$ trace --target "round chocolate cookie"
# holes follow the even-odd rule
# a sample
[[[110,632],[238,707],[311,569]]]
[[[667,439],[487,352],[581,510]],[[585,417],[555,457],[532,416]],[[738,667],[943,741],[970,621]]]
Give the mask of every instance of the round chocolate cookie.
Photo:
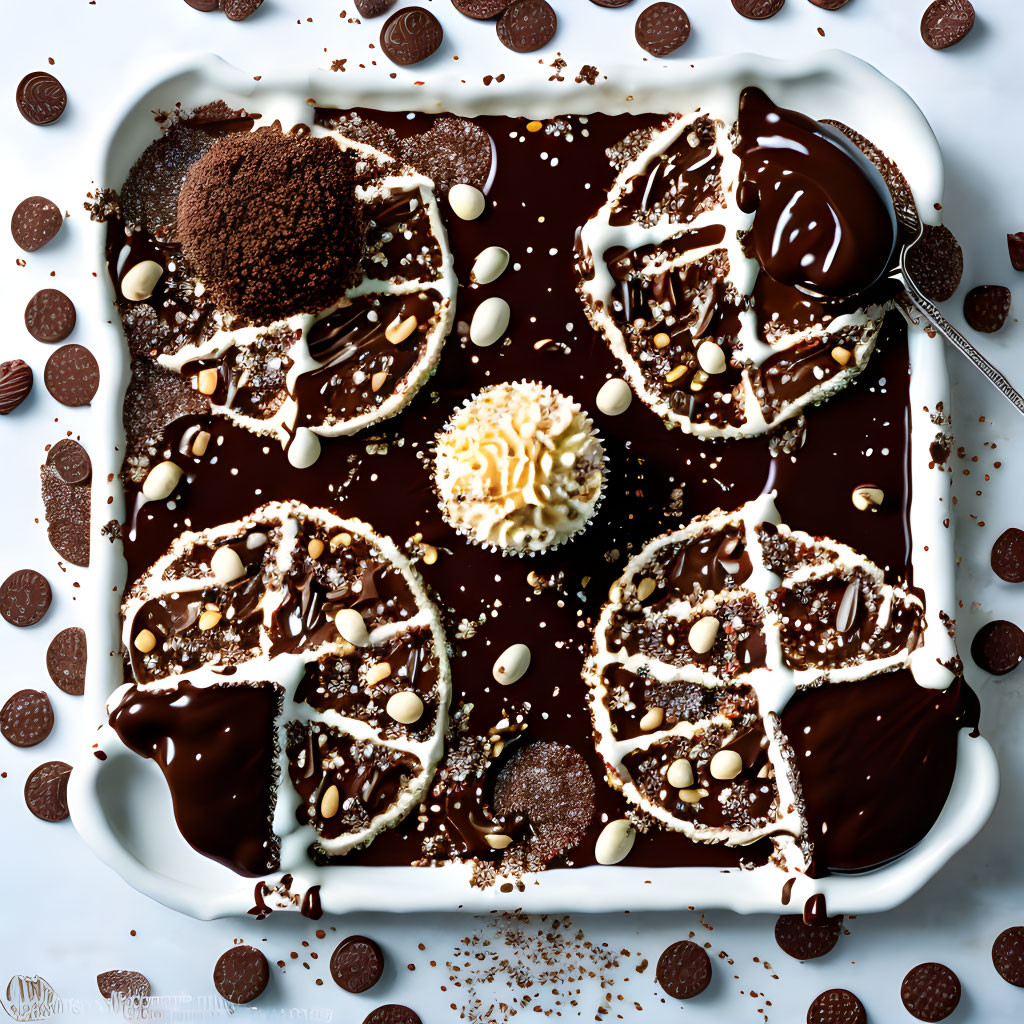
[[[37,817],[48,822],[57,822],[67,817],[69,813],[67,801],[67,784],[72,768],[69,764],[59,761],[50,761],[39,766],[31,772],[26,781],[24,792],[25,800],[29,810]]]
[[[433,54],[441,45],[443,38],[443,29],[436,16],[424,8],[416,6],[401,9],[390,16],[383,26],[380,35],[380,46],[387,57],[394,63],[407,66],[421,62]]]
[[[16,99],[19,110],[24,118],[31,123],[38,125],[51,124],[60,118],[67,106],[67,94],[58,79],[48,72],[31,72],[21,80],[16,91]]]
[[[44,367],[44,384],[53,398],[62,404],[72,407],[89,405],[98,390],[100,375],[99,365],[90,351],[77,343],[60,347],[51,354]]]
[[[934,0],[923,13],[921,24],[921,35],[926,44],[933,49],[939,50],[947,48],[961,41],[973,27],[975,19],[975,10],[970,0]]]
[[[961,280],[964,266],[962,249],[952,232],[944,225],[924,225],[923,237],[906,252],[906,268],[911,278],[923,294],[934,301],[946,301],[953,295]]]
[[[989,285],[975,287],[969,291],[965,297],[963,307],[965,320],[972,329],[984,333],[993,333],[1002,328],[1008,315],[1011,302],[1011,291],[1003,286]]]
[[[810,3],[822,9],[833,11],[839,9],[847,4],[850,0],[809,0]]]
[[[659,2],[643,10],[637,18],[635,29],[635,37],[639,46],[654,56],[663,57],[673,52],[686,42],[690,34],[690,23],[686,14],[677,4],[666,2]]]
[[[373,18],[380,16],[387,12],[394,4],[395,0],[355,0],[355,5],[357,10],[362,17]]]
[[[362,250],[363,216],[354,194],[355,157],[351,151],[342,150],[333,139],[290,134],[271,127],[224,136],[191,166],[177,201],[177,229],[185,255],[218,306],[248,321],[267,323],[329,308],[355,279]]]
[[[0,362],[0,415],[7,415],[19,406],[27,397],[31,391],[33,383],[33,374],[31,369],[22,359]]]
[[[659,958],[656,970],[657,981],[669,996],[681,1000],[690,999],[702,993],[709,985],[712,975],[712,967],[710,959],[705,949],[691,940],[680,940],[667,947]]]
[[[499,40],[507,48],[519,53],[532,52],[545,46],[553,37],[557,28],[557,16],[547,0],[514,0],[506,8],[498,20],[496,28]]]
[[[910,971],[903,980],[900,993],[902,1002],[909,1013],[917,1019],[933,1024],[950,1016],[958,1006],[961,996],[961,984],[956,974],[945,965],[929,962],[917,966]]]
[[[617,8],[626,6],[635,1],[633,0],[591,0],[591,2],[599,6],[610,8]]]
[[[1024,582],[1024,531],[1016,528],[1009,528],[1003,532],[993,545],[991,556],[991,566],[995,574],[1004,581],[1012,583]]]
[[[594,813],[595,784],[590,770],[582,756],[573,747],[542,740],[518,749],[497,775],[494,792],[494,809],[499,815],[511,818],[518,812],[526,816],[534,832],[530,843],[538,857],[545,862],[566,852],[579,843],[590,824]]]
[[[1007,233],[1007,246],[1009,259],[1014,270],[1019,271],[1024,271],[1024,232]]]
[[[185,0],[186,4],[196,10],[206,13],[212,12],[217,10],[219,6],[220,0]]]
[[[40,196],[31,196],[22,201],[16,208],[12,216],[11,227],[12,235],[17,245],[26,252],[34,252],[53,239],[62,227],[63,218],[58,207],[50,200]]]
[[[56,443],[47,454],[47,463],[52,466],[60,478],[69,485],[83,485],[91,479],[91,461],[88,454],[81,444],[69,438],[65,438]]]
[[[109,999],[115,995],[124,1000],[135,1000],[148,997],[151,993],[151,984],[146,976],[137,971],[119,970],[110,970],[97,975],[96,982],[101,995],[105,999]]]
[[[269,967],[267,959],[261,951],[249,945],[236,945],[220,956],[214,970],[214,983],[217,990],[224,999],[236,1004],[245,1004],[257,998],[265,989],[269,981]]]
[[[84,691],[85,675],[87,660],[87,643],[85,631],[78,627],[68,627],[57,634],[50,643],[46,655],[46,664],[48,673],[52,681],[64,692],[74,696],[82,695]]]
[[[384,958],[380,948],[372,939],[356,935],[342,940],[336,948],[330,962],[330,968],[333,979],[340,988],[352,993],[361,993],[374,986],[380,979],[384,966]]]
[[[0,616],[13,625],[21,627],[31,626],[40,621],[46,613],[52,600],[51,588],[46,578],[35,570],[25,569],[14,571],[0,586]]]
[[[421,1019],[415,1012],[408,1007],[400,1004],[386,1004],[375,1009],[364,1019],[363,1024],[422,1024]]]
[[[975,635],[971,645],[971,655],[976,664],[983,670],[994,675],[1005,675],[1018,666],[1024,658],[1024,632],[1013,623],[1006,620],[994,620],[981,627]]]
[[[811,1004],[807,1013],[807,1024],[867,1024],[867,1017],[864,1007],[856,995],[846,989],[832,989],[821,993]]]
[[[785,0],[731,0],[734,9],[745,18],[756,20],[763,20],[771,17],[778,13],[784,5]]]
[[[48,697],[44,692],[30,689],[24,689],[12,695],[0,710],[0,732],[13,746],[28,747],[36,745],[46,739],[52,730],[54,722],[53,710]]]
[[[469,17],[478,20],[487,20],[499,16],[509,4],[511,0],[450,0],[457,11]]]
[[[220,7],[229,20],[236,21],[240,21],[244,20],[253,14],[261,7],[263,0],[220,0]]]
[[[1001,932],[994,942],[992,949],[992,959],[995,969],[1004,980],[1014,986],[1024,988],[1024,926],[1013,926]]]
[[[58,289],[47,288],[39,291],[30,300],[26,308],[24,316],[26,327],[31,336],[40,342],[51,343],[62,341],[70,335],[76,325],[76,311],[72,300]]]
[[[777,919],[774,931],[776,942],[785,953],[797,960],[805,961],[820,958],[830,952],[836,945],[842,931],[843,916],[839,915],[829,919],[823,924],[806,924],[800,915],[783,915]]]

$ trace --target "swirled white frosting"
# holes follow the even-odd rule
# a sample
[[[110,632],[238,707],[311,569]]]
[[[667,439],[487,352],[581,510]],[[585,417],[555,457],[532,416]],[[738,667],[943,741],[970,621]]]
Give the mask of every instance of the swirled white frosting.
[[[536,552],[556,546],[584,529],[600,501],[604,475],[604,450],[589,416],[570,398],[547,386],[524,381],[491,386],[454,412],[436,440],[434,476],[442,513],[448,524],[475,543],[514,553]]]

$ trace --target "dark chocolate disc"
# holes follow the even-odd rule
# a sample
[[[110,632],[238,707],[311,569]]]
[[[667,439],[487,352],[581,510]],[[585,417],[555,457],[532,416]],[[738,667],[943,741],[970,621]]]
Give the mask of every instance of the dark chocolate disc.
[[[70,335],[76,325],[76,311],[72,300],[58,289],[47,288],[39,291],[31,298],[26,308],[24,317],[27,330],[36,340],[47,343],[61,342]]]
[[[992,958],[995,969],[1004,980],[1014,986],[1024,988],[1024,926],[1013,926],[1001,932],[994,942],[992,949]]]
[[[907,974],[903,981],[900,993],[904,1006],[911,1015],[922,1021],[934,1023],[945,1019],[953,1013],[961,999],[961,984],[956,974],[946,966],[938,963],[931,962],[918,965]]]
[[[67,784],[72,768],[69,764],[59,761],[50,761],[39,766],[31,772],[26,781],[24,792],[25,800],[29,810],[37,817],[48,822],[57,822],[67,817],[69,812],[67,801]]]
[[[626,6],[635,1],[633,0],[591,0],[589,1],[599,6],[610,8],[617,8]]]
[[[509,4],[511,0],[451,0],[454,7],[462,14],[474,19],[483,20],[494,18],[501,14]]]
[[[46,613],[52,600],[51,588],[46,578],[35,570],[25,569],[14,571],[0,586],[0,615],[14,626],[27,627],[40,621]]]
[[[97,986],[103,998],[108,999],[115,995],[124,1000],[147,998],[151,993],[150,983],[146,976],[137,971],[119,970],[110,970],[97,975]]]
[[[91,477],[91,461],[87,452],[78,442],[66,438],[56,443],[47,454],[47,463],[52,466],[62,480],[66,483],[72,485],[79,485],[87,483]]]
[[[841,915],[829,919],[823,924],[806,924],[801,915],[784,915],[777,919],[774,932],[776,941],[780,948],[791,957],[803,961],[820,958],[830,952],[835,946],[841,934],[843,919]]]
[[[943,225],[925,225],[922,238],[907,251],[906,264],[910,277],[924,295],[935,301],[945,301],[952,296],[959,284],[963,273],[963,255],[961,247],[953,234]]]
[[[17,245],[26,252],[34,252],[54,238],[62,227],[63,218],[58,207],[50,200],[40,196],[32,196],[19,203],[12,216],[11,227],[12,235]]]
[[[1024,271],[1024,232],[1017,233],[1007,233],[1007,242],[1008,252],[1011,264],[1016,271]]]
[[[974,330],[985,333],[992,333],[999,330],[1004,324],[1010,309],[1011,293],[1009,289],[1003,286],[990,285],[975,287],[968,292],[964,300],[964,316],[969,326]]]
[[[975,19],[975,10],[970,0],[934,0],[925,11],[921,23],[921,35],[928,46],[937,50],[945,49],[961,41],[973,27]]]
[[[784,5],[785,0],[731,0],[734,9],[744,17],[755,20],[763,20],[771,17],[778,13]]]
[[[1013,623],[1006,620],[994,620],[981,627],[976,634],[971,646],[971,655],[976,664],[985,671],[995,675],[1004,675],[1016,668],[1024,658],[1024,632]]]
[[[991,566],[995,574],[1006,582],[1015,583],[1024,582],[1024,531],[1016,528],[1009,528],[1002,533],[993,545],[991,556]]]
[[[18,107],[23,117],[30,122],[37,125],[46,125],[55,122],[63,113],[67,104],[67,94],[60,82],[50,72],[31,72],[21,80],[17,88],[16,97]]]
[[[440,47],[443,39],[443,29],[435,15],[422,7],[414,6],[401,9],[392,14],[383,25],[380,36],[380,46],[387,57],[393,62],[400,65],[412,65],[427,59]]]
[[[807,1015],[807,1024],[867,1024],[867,1016],[864,1008],[857,996],[845,989],[832,989],[821,993],[810,1005]]]
[[[413,1010],[406,1006],[398,1004],[386,1004],[375,1009],[368,1014],[362,1024],[422,1024],[421,1019]]]
[[[388,11],[394,4],[396,0],[355,0],[355,5],[358,12],[362,17],[369,18],[379,17]]]
[[[187,5],[201,12],[209,12],[216,11],[219,6],[220,0],[184,0]]]
[[[659,2],[643,10],[637,18],[635,29],[635,38],[639,46],[656,57],[663,57],[673,52],[686,42],[690,34],[690,24],[686,13],[677,4],[666,2]]]
[[[266,957],[260,950],[248,945],[236,945],[221,955],[217,962],[214,972],[214,983],[217,990],[223,998],[233,1003],[240,1004],[248,1003],[258,997],[265,989],[269,981],[269,965]]]
[[[372,987],[379,981],[383,971],[384,961],[381,949],[372,939],[356,935],[345,939],[336,947],[330,962],[330,968],[333,979],[343,989],[352,993],[361,993]]]
[[[240,21],[244,20],[256,12],[262,4],[264,0],[220,0],[220,7],[229,20],[236,21]]]
[[[44,383],[51,396],[62,404],[73,407],[88,405],[95,395],[99,385],[99,366],[94,356],[81,345],[71,344],[57,349],[49,358],[44,368]]]
[[[532,52],[545,46],[554,36],[557,28],[557,16],[547,0],[513,0],[499,18],[496,26],[498,37],[502,44],[509,49],[519,53]]]
[[[669,996],[681,1000],[690,999],[702,993],[709,985],[712,975],[712,966],[708,955],[704,948],[690,940],[680,940],[667,947],[659,958],[656,970],[657,981]]]
[[[85,673],[87,662],[87,644],[85,631],[78,627],[68,627],[57,634],[50,643],[46,655],[46,664],[48,673],[52,681],[66,693],[76,696],[84,694]]]
[[[31,369],[22,359],[0,362],[0,415],[7,415],[20,405],[27,397],[31,391],[33,383],[33,374]]]
[[[809,0],[809,2],[818,7],[823,9],[832,11],[837,10],[847,4],[850,0]]]
[[[36,745],[48,737],[53,728],[54,718],[52,707],[48,697],[44,692],[31,689],[23,689],[12,695],[0,710],[0,732],[13,746],[28,747]]]

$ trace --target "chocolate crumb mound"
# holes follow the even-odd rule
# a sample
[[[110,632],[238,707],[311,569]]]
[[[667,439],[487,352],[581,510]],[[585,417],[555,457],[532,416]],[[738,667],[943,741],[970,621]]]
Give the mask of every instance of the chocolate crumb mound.
[[[363,216],[354,193],[355,157],[331,139],[284,133],[276,126],[224,137],[191,166],[177,203],[177,227],[185,255],[219,307],[248,321],[266,323],[326,308],[335,303],[357,275],[363,237]]]

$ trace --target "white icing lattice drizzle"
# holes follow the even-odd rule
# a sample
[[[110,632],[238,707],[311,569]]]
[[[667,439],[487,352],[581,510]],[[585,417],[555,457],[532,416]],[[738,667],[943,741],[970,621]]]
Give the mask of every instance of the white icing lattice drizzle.
[[[744,237],[754,220],[736,202],[742,162],[733,147],[733,115],[726,120],[699,109],[691,114],[673,116],[646,136],[630,137],[621,144],[625,157],[602,205],[580,229],[578,252],[579,289],[590,322],[605,337],[636,394],[667,423],[703,437],[741,437],[762,434],[844,386],[864,367],[872,352],[887,306],[821,302],[808,295],[790,324],[781,313],[764,314],[767,322],[759,322],[754,294],[761,268],[744,250]],[[636,288],[644,298],[637,310],[623,292]],[[616,278],[611,267],[632,260],[632,270]],[[791,372],[786,360],[803,373]]]
[[[325,509],[287,502],[267,504],[243,519],[208,530],[182,534],[131,590],[122,604],[122,637],[138,693],[167,693],[186,681],[195,687],[274,685],[281,691],[282,706],[277,725],[277,790],[273,797],[273,829],[281,841],[281,868],[287,870],[309,862],[306,852],[311,842],[328,855],[344,854],[396,824],[423,799],[443,751],[452,680],[440,618],[413,566],[394,543],[359,520],[343,519]],[[396,693],[406,705],[414,695],[423,710],[417,720],[391,714]],[[354,635],[336,614],[343,609],[358,611],[366,635]],[[241,574],[227,581],[214,553]],[[124,686],[112,695],[107,706],[113,711],[126,695]],[[157,642],[146,652],[138,637],[146,629]],[[392,779],[391,792],[375,791],[383,775]],[[204,610],[216,614],[212,627],[200,621]]]
[[[798,690],[818,685],[849,684],[898,669],[914,668],[913,651],[922,649],[925,626],[923,601],[915,594],[886,582],[880,568],[846,545],[793,530],[781,523],[770,492],[729,513],[717,511],[650,541],[628,564],[601,613],[585,675],[597,749],[606,766],[609,782],[631,802],[666,827],[698,841],[740,846],[771,836],[779,859],[791,864],[801,856],[796,844],[806,831],[799,798],[799,775],[780,725],[782,711]]]

